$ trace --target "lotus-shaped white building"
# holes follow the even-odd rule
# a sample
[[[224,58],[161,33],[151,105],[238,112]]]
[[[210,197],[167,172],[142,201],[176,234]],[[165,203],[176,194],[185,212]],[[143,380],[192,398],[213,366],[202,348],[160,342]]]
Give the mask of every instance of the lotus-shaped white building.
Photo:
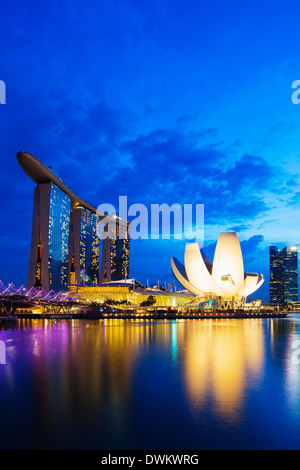
[[[197,302],[213,299],[217,297],[222,301],[226,302],[233,301],[237,305],[241,305],[245,303],[247,297],[258,289],[264,281],[264,275],[255,273],[244,273],[244,266],[242,252],[236,232],[219,233],[213,264],[206,256],[203,249],[200,249],[198,243],[193,243],[186,246],[185,253],[184,266],[175,258],[171,258],[171,263],[174,275],[183,287],[197,295]]]

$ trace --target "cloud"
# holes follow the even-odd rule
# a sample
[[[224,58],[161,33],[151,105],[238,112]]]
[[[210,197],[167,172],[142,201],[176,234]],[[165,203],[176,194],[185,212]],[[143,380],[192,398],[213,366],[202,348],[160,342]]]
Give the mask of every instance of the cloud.
[[[147,204],[159,202],[174,203],[205,203],[205,216],[206,222],[213,223],[217,221],[221,223],[229,219],[234,222],[250,219],[268,210],[268,206],[263,199],[262,187],[272,189],[273,168],[261,157],[257,156],[242,155],[230,165],[228,163],[233,159],[229,149],[223,149],[220,145],[213,142],[207,143],[201,139],[205,132],[197,133],[160,129],[145,135],[140,135],[134,140],[124,141],[119,150],[131,163],[127,168],[123,168],[115,180],[115,189],[122,188],[122,194],[126,194],[138,201]]]
[[[300,192],[295,192],[291,198],[289,198],[288,203],[288,205],[292,206],[296,205],[298,206],[300,202]]]
[[[261,235],[255,235],[246,240],[241,241],[241,248],[243,253],[244,261],[245,264],[250,264],[257,259],[258,255],[258,252],[261,247],[262,242],[264,241],[264,237]]]
[[[228,229],[231,231],[236,232],[238,233],[243,231],[249,229],[250,225],[241,224],[239,225],[233,226]]]

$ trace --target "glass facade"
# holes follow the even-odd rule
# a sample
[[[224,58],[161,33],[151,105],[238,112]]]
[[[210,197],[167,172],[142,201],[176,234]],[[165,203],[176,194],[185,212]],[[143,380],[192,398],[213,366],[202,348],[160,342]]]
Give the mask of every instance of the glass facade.
[[[71,285],[99,284],[99,252],[100,242],[97,229],[99,221],[97,215],[85,207],[78,205],[74,207],[74,201],[61,189],[52,182],[46,182],[38,185],[35,189],[31,248],[27,286],[48,290],[60,291],[65,290]],[[113,236],[103,241],[103,253],[102,264],[104,268],[105,276],[109,281],[129,278],[129,237],[126,222],[124,226],[117,223]]]
[[[111,240],[111,281],[126,279],[129,277],[129,240],[128,231],[126,227],[116,225],[116,238]]]
[[[298,251],[297,246],[288,246],[283,249],[284,259],[284,278],[283,282],[284,286],[284,299],[286,303],[298,301]]]
[[[99,239],[97,235],[97,216],[85,208],[80,208],[80,251],[79,255],[80,261],[80,284],[97,284],[99,275]]]
[[[56,291],[67,289],[68,281],[68,255],[69,231],[71,204],[71,200],[65,193],[52,183],[50,183],[49,223],[48,240],[49,251],[48,255],[49,277],[49,289],[52,289]]]
[[[281,305],[290,302],[298,301],[298,253],[297,246],[286,246],[283,250],[279,250],[276,246],[270,246],[270,305]]]
[[[105,241],[109,244],[111,272],[111,281],[126,279],[129,277],[129,243],[130,241],[127,226],[119,225],[117,221],[116,225],[111,225],[108,229],[110,233],[110,238]]]
[[[279,304],[283,304],[284,302],[283,277],[284,267],[284,261],[282,252],[275,246],[271,246],[270,249],[270,304],[274,305]]]
[[[100,283],[111,281],[115,281],[129,278],[129,264],[130,242],[129,227],[124,220],[119,224],[118,217],[115,223],[109,223],[102,227],[103,232],[109,234],[102,240],[102,262],[100,276]]]

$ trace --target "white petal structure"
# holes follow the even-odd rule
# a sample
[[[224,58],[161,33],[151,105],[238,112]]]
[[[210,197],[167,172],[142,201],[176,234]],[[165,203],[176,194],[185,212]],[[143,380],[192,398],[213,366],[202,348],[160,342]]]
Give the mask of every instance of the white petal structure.
[[[239,299],[244,299],[258,289],[264,281],[264,275],[255,273],[244,273],[244,268],[242,252],[236,232],[228,232],[226,233],[220,233],[215,251],[213,263],[206,256],[203,249],[200,250],[198,243],[187,244],[185,251],[184,267],[176,258],[171,258],[171,265],[175,276],[182,286],[191,292],[195,294],[200,298],[208,298],[219,297],[225,300],[234,298]]]

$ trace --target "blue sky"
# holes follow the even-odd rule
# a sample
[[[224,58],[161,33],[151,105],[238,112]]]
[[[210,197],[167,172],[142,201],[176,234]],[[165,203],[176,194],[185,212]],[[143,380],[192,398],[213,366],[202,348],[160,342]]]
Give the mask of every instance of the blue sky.
[[[0,279],[18,284],[26,282],[29,255],[34,184],[17,164],[16,153],[21,150],[30,152],[55,169],[74,191],[96,206],[104,202],[117,205],[119,195],[127,195],[129,203],[189,203],[205,205],[205,245],[212,259],[214,244],[220,231],[237,230],[241,242],[247,271],[262,272],[267,280],[257,295],[268,301],[268,248],[272,243],[282,247],[299,242],[300,107],[291,103],[292,81],[300,79],[299,24],[299,4],[294,1],[219,1],[133,0],[41,2],[11,0],[0,5],[0,79],[6,83],[7,103],[0,106],[0,157],[2,165],[0,239]],[[131,275],[143,282],[168,282],[172,277],[169,259],[173,255],[183,260],[185,241],[144,240],[131,242]]]

